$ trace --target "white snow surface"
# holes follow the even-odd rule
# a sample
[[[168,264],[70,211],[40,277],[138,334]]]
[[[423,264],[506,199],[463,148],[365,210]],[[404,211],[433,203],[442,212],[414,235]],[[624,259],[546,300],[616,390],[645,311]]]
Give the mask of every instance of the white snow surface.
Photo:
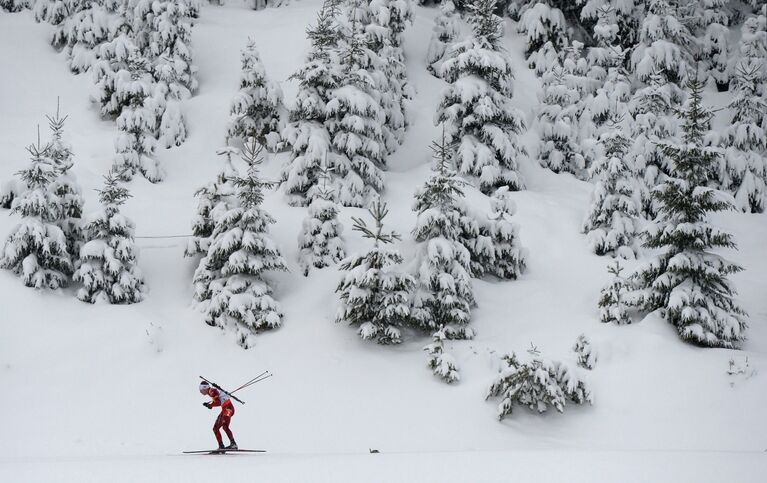
[[[306,208],[289,208],[281,191],[268,193],[264,208],[278,220],[270,230],[292,270],[269,278],[285,313],[283,327],[257,336],[254,348],[243,351],[229,335],[205,325],[192,303],[192,276],[197,261],[183,257],[185,238],[138,239],[139,263],[149,289],[145,302],[128,306],[89,305],[76,300],[74,286],[57,292],[29,290],[10,271],[0,271],[0,411],[4,436],[0,440],[0,482],[191,482],[195,481],[420,482],[560,481],[575,482],[758,482],[767,474],[767,215],[718,214],[712,222],[732,232],[741,249],[724,254],[747,270],[731,277],[751,318],[743,351],[698,348],[681,342],[674,329],[655,315],[628,326],[601,325],[596,305],[610,259],[594,256],[579,228],[588,205],[592,185],[543,170],[534,158],[519,167],[528,190],[513,193],[522,244],[529,249],[526,273],[516,282],[475,281],[474,340],[444,342],[461,369],[461,381],[448,386],[431,374],[422,348],[430,340],[407,335],[401,346],[380,346],[361,340],[354,329],[335,323],[337,268],[314,270],[304,279],[297,261],[297,239]],[[135,221],[137,236],[188,235],[195,207],[194,191],[214,178],[224,162],[214,151],[223,145],[230,103],[238,88],[240,50],[254,37],[269,76],[280,83],[289,104],[297,88],[287,77],[300,65],[308,45],[303,31],[320,7],[319,0],[305,0],[254,12],[244,5],[205,6],[192,32],[200,85],[198,94],[183,104],[190,137],[181,147],[157,152],[168,177],[156,186],[136,177],[123,213]],[[35,126],[54,110],[57,95],[68,118],[64,136],[76,153],[73,171],[82,185],[87,213],[98,209],[96,191],[114,156],[115,123],[99,119],[97,108],[89,103],[90,74],[74,76],[47,41],[51,26],[35,23],[29,11],[0,14],[0,180],[6,181],[29,162],[24,147],[35,139]],[[409,78],[417,93],[409,105],[410,127],[402,147],[389,159],[385,198],[390,205],[389,226],[404,234],[403,255],[413,257],[413,192],[430,175],[428,143],[440,133],[431,123],[444,82],[428,74],[425,60],[436,9],[416,8],[415,23],[404,34]],[[595,403],[540,415],[518,407],[503,423],[495,419],[497,400],[483,400],[504,352],[523,353],[533,342],[547,358],[576,363],[571,347],[583,332],[600,356],[589,378]],[[207,411],[197,390],[198,374],[233,388],[267,368],[275,376],[237,394],[247,403],[237,406],[232,426],[240,447],[269,450],[257,455],[183,456],[180,451],[214,447],[211,429],[216,412]],[[533,125],[538,81],[522,59],[524,39],[508,24],[505,44],[513,56],[517,73],[514,104]],[[348,253],[370,246],[350,229],[350,217],[364,215],[360,209],[342,209]],[[276,180],[287,153],[268,157],[263,173]],[[475,208],[489,210],[489,200],[472,188],[466,196]],[[728,376],[729,360],[742,364],[747,356],[751,373]],[[19,219],[0,216],[0,236],[4,239]],[[710,95],[714,107],[726,106],[727,97]],[[530,134],[523,139],[532,154],[537,140]]]

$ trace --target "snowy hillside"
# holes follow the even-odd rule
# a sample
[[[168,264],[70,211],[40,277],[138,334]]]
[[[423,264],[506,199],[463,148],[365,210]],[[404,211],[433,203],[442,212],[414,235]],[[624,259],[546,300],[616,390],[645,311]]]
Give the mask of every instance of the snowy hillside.
[[[268,275],[285,315],[281,328],[259,334],[252,349],[241,349],[230,333],[207,326],[193,303],[192,277],[198,261],[183,255],[196,205],[194,193],[224,167],[215,151],[224,145],[230,104],[238,89],[241,50],[252,37],[270,78],[278,82],[289,105],[298,89],[289,77],[304,60],[309,45],[304,32],[322,3],[318,0],[298,0],[281,7],[254,11],[234,1],[224,6],[204,5],[191,33],[198,70],[199,91],[183,103],[189,137],[181,146],[156,152],[168,176],[155,185],[138,176],[128,184],[132,195],[122,209],[135,223],[140,267],[148,288],[146,300],[133,305],[91,305],[78,301],[73,287],[54,291],[29,289],[12,272],[0,269],[0,412],[5,435],[0,442],[0,482],[95,481],[399,481],[427,482],[578,481],[758,482],[767,474],[767,242],[767,214],[716,213],[711,221],[733,234],[739,248],[725,255],[746,269],[731,276],[750,324],[742,350],[697,347],[681,341],[674,327],[655,315],[625,327],[600,323],[597,300],[608,278],[608,258],[594,255],[581,228],[594,185],[541,167],[532,157],[519,168],[527,189],[512,193],[521,244],[528,249],[527,270],[517,281],[473,280],[477,308],[471,313],[476,338],[444,342],[461,368],[461,380],[448,386],[426,367],[426,337],[407,333],[401,345],[389,346],[362,341],[353,328],[334,322],[339,298],[334,292],[341,275],[336,265],[303,276],[298,263],[298,237],[307,208],[288,206],[281,188],[267,193],[263,207],[277,220],[270,230],[291,271]],[[48,42],[53,28],[26,11],[0,14],[0,182],[28,165],[27,147],[60,98],[75,162],[72,170],[83,187],[86,213],[97,209],[102,179],[114,159],[115,121],[104,120],[89,98],[94,86],[89,72],[75,76]],[[430,175],[430,142],[440,137],[433,117],[446,83],[428,73],[425,60],[437,8],[418,7],[404,40],[408,79],[416,95],[406,104],[409,124],[403,143],[389,159],[383,197],[391,209],[386,226],[404,235],[398,246],[408,261],[415,253],[413,194]],[[587,375],[595,402],[539,415],[521,406],[499,423],[496,400],[484,399],[506,353],[524,354],[533,343],[547,358],[575,363],[572,345],[584,333],[598,351],[598,364]],[[268,368],[275,376],[237,394],[247,403],[237,406],[232,426],[241,448],[266,449],[265,455],[183,456],[180,451],[213,448],[213,417],[197,390],[200,375],[232,388]],[[507,17],[503,45],[511,54],[516,72],[514,103],[530,125],[535,123],[540,81],[524,61],[525,40]],[[352,229],[352,217],[370,217],[360,208],[341,208],[348,253],[366,250],[372,244]],[[277,181],[290,153],[267,154],[262,176]],[[466,200],[477,209],[489,211],[488,197],[470,187]],[[3,209],[0,231],[3,240],[20,220]],[[709,88],[704,99],[715,108],[723,108],[730,98]],[[535,154],[538,138],[531,128],[521,140]],[[746,374],[728,375],[729,361],[750,366]]]

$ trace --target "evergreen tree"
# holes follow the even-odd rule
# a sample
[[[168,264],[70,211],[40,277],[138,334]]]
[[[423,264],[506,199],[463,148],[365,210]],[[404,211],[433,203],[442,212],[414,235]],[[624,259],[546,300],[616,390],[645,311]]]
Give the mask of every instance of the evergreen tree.
[[[290,160],[282,171],[282,182],[289,204],[296,206],[309,205],[314,199],[319,198],[321,165],[329,159],[335,159],[332,153],[331,136],[328,130],[326,109],[332,89],[338,87],[342,77],[336,50],[339,42],[338,13],[337,0],[325,0],[317,18],[316,25],[306,31],[312,44],[306,62],[290,77],[298,82],[298,91],[295,103],[289,113],[289,121],[282,135],[291,148]],[[332,190],[336,183],[333,178],[325,181]]]
[[[191,12],[187,3],[181,0],[165,0],[152,2],[152,22],[148,47],[149,55],[153,60],[152,71],[157,84],[157,96],[164,100],[159,107],[157,121],[159,140],[166,148],[183,143],[186,137],[186,126],[180,106],[180,101],[187,99],[197,90],[196,68],[193,64],[191,48]]]
[[[579,367],[589,370],[592,370],[596,365],[598,358],[597,353],[592,345],[590,340],[583,334],[580,334],[576,340],[573,350],[577,357],[578,361],[577,363]]]
[[[519,229],[518,225],[511,220],[516,211],[516,206],[511,197],[507,187],[501,187],[491,196],[491,213],[486,222],[480,225],[480,231],[486,234],[492,246],[492,255],[482,267],[480,274],[490,274],[502,279],[515,280],[526,270],[526,264],[527,250],[521,246],[518,233]]]
[[[538,116],[538,121],[541,140],[538,156],[541,165],[557,173],[568,172],[582,178],[586,169],[586,159],[582,153],[581,146],[578,142],[579,135],[578,131],[579,107],[580,94],[576,86],[572,84],[567,72],[561,66],[557,66],[551,70],[546,72],[543,77],[543,91],[540,99],[541,107]]]
[[[632,51],[638,42],[641,24],[644,13],[645,0],[586,0],[581,11],[580,16],[583,21],[593,23],[593,36],[596,46],[591,50],[597,50],[596,54],[605,59],[613,57],[612,52],[601,50],[608,45],[615,48],[617,54]],[[622,62],[626,60],[623,56],[618,56]]]
[[[673,83],[665,82],[660,74],[656,74],[651,77],[647,86],[636,91],[629,104],[629,110],[632,116],[632,134],[633,142],[628,153],[629,162],[634,166],[642,182],[639,187],[642,212],[648,219],[653,220],[658,211],[657,203],[652,195],[652,189],[665,181],[671,170],[668,161],[661,148],[662,144],[674,138],[678,130],[678,121],[673,117],[674,109],[683,100],[684,93]]]
[[[67,116],[61,117],[57,102],[57,110],[55,116],[47,116],[49,127],[52,133],[52,139],[48,148],[48,157],[51,161],[56,171],[56,176],[50,185],[49,189],[56,198],[59,205],[59,214],[58,223],[67,238],[68,252],[74,256],[78,253],[82,241],[81,222],[84,202],[81,189],[75,176],[69,172],[73,164],[73,155],[72,148],[64,141],[63,131]]]
[[[18,12],[30,6],[28,0],[0,0],[0,9],[4,10],[8,12]]]
[[[449,338],[444,328],[434,333],[432,337],[432,343],[424,347],[424,350],[428,352],[429,356],[427,364],[432,370],[434,374],[449,384],[460,380],[459,368],[453,356],[444,352],[444,341]]]
[[[487,393],[486,398],[502,397],[497,412],[498,419],[502,419],[511,414],[515,404],[526,406],[531,410],[543,413],[551,406],[561,413],[568,401],[577,404],[592,403],[592,396],[589,386],[580,376],[577,371],[560,362],[543,359],[537,348],[533,347],[528,352],[530,356],[528,361],[522,361],[513,353],[502,358],[503,365]]]
[[[604,154],[592,168],[592,176],[598,179],[592,197],[592,204],[583,226],[583,232],[588,234],[592,250],[598,255],[612,254],[624,258],[635,258],[634,241],[636,231],[635,220],[640,214],[634,198],[634,170],[627,163],[628,159],[626,155],[630,142],[625,134],[619,120],[615,120],[608,131],[601,138]]]
[[[730,34],[729,27],[729,18],[726,11],[728,0],[697,0],[697,4],[690,16],[696,23],[695,27],[699,32],[697,39],[699,46],[699,56],[702,63],[702,69],[716,84],[720,91],[726,91],[728,87],[730,74],[729,69],[730,62],[729,41]]]
[[[337,87],[329,91],[329,99],[325,106],[326,124],[332,143],[333,155],[327,157],[328,167],[333,169],[338,178],[337,199],[342,205],[360,207],[364,205],[384,188],[382,169],[385,165],[386,149],[383,128],[386,116],[381,107],[379,85],[376,81],[377,56],[367,45],[367,36],[358,17],[366,12],[360,0],[356,0],[349,5],[349,24],[344,27],[345,34],[340,51],[340,68],[342,76]]]
[[[125,96],[124,84],[131,82],[136,66],[141,68],[141,80],[145,85],[142,90],[146,91],[147,98],[154,80],[148,74],[148,61],[142,56],[140,51],[130,35],[131,29],[130,24],[122,16],[113,39],[101,45],[99,49],[99,60],[93,65],[95,87],[92,99],[99,104],[102,116],[112,118],[119,116],[123,108],[130,103],[130,95]]]
[[[40,146],[39,135],[37,145],[30,145],[27,149],[31,156],[30,166],[19,174],[28,189],[23,195],[13,200],[12,213],[20,215],[23,219],[13,229],[7,238],[0,259],[0,268],[8,269],[21,277],[27,287],[55,289],[67,285],[73,270],[73,263],[67,248],[66,236],[57,223],[61,213],[59,201],[50,188],[58,173],[54,164],[49,158],[49,146]]]
[[[530,68],[540,75],[549,70],[559,59],[559,54],[567,44],[567,36],[566,32],[567,26],[564,15],[561,10],[553,5],[551,0],[535,1],[521,16],[518,26],[519,32],[525,34],[527,39],[526,54]]]
[[[647,0],[647,11],[642,24],[639,42],[631,57],[632,64],[638,79],[643,82],[648,83],[654,75],[660,75],[665,83],[672,83],[679,87],[695,72],[691,64],[692,59],[690,49],[690,45],[693,39],[688,29],[679,18],[679,0]]]
[[[340,261],[345,258],[345,249],[341,235],[343,227],[338,220],[339,206],[332,200],[333,194],[326,184],[330,178],[330,173],[326,165],[322,165],[320,174],[321,184],[319,196],[315,198],[309,206],[308,217],[304,219],[299,237],[299,263],[306,277],[312,267],[320,269]]]
[[[154,135],[156,127],[156,105],[152,96],[154,85],[147,61],[136,51],[127,60],[127,68],[119,72],[115,85],[114,97],[122,109],[116,121],[119,133],[115,142],[116,156],[114,162],[115,171],[120,172],[123,180],[130,180],[138,171],[152,183],[161,181],[165,173],[154,157],[156,142]]]
[[[260,152],[262,148],[253,137],[247,142],[242,156],[248,167],[246,174],[233,179],[239,204],[229,210],[216,221],[207,254],[200,262],[194,276],[195,296],[205,314],[206,324],[235,332],[239,344],[244,348],[252,347],[254,334],[280,326],[283,315],[279,304],[272,296],[272,289],[264,277],[265,271],[287,271],[287,266],[278,248],[268,233],[268,225],[274,223],[274,219],[261,207],[264,197],[263,189],[271,187],[272,183],[259,179],[258,168],[261,162]]]
[[[253,40],[249,40],[241,55],[242,72],[240,79],[240,90],[232,101],[231,112],[232,117],[227,134],[227,138],[236,137],[245,140],[251,137],[255,138],[258,143],[270,149],[276,148],[280,140],[280,117],[279,110],[282,104],[282,92],[278,85],[267,78],[265,70]]]
[[[416,192],[414,210],[419,214],[413,234],[419,245],[417,259],[417,285],[411,317],[419,328],[433,332],[441,331],[448,338],[472,338],[474,333],[468,326],[471,315],[471,307],[475,304],[471,279],[471,258],[469,250],[462,244],[461,229],[464,213],[457,201],[464,196],[463,189],[464,184],[448,166],[452,153],[452,147],[446,142],[444,132],[442,142],[432,144],[435,162],[432,177]]]
[[[746,61],[740,62],[736,68],[734,83],[735,93],[728,107],[732,115],[730,122],[723,134],[721,146],[725,148],[722,170],[722,189],[730,192],[734,195],[737,209],[746,212],[759,213],[764,212],[767,194],[767,157],[764,152],[767,148],[767,122],[767,100],[758,96],[757,89],[766,82],[764,70],[759,64]]]
[[[401,238],[397,233],[384,231],[383,220],[388,213],[386,205],[377,199],[368,211],[375,221],[375,227],[370,227],[361,218],[353,218],[353,230],[360,232],[364,238],[373,239],[373,247],[365,254],[354,254],[343,260],[340,267],[345,273],[335,291],[339,293],[340,303],[335,322],[345,322],[352,325],[359,325],[358,333],[365,341],[374,339],[380,344],[395,344],[401,342],[401,333],[399,327],[405,324],[410,317],[409,299],[416,283],[411,275],[396,272],[394,267],[403,261],[399,251],[383,247]]]
[[[441,67],[445,58],[451,54],[452,45],[457,41],[460,34],[460,18],[456,13],[455,4],[450,0],[444,0],[440,5],[440,14],[436,17],[427,54],[427,68],[430,73],[436,77],[441,77]]]
[[[81,263],[72,278],[83,285],[76,293],[79,300],[90,303],[128,304],[140,302],[144,297],[145,288],[143,278],[136,264],[137,252],[134,242],[135,223],[120,213],[120,206],[131,196],[126,188],[120,185],[120,174],[112,170],[105,178],[104,188],[98,192],[102,208],[99,212],[89,218],[84,227],[86,242],[79,252]]]
[[[652,192],[659,205],[658,219],[644,233],[646,248],[660,250],[659,254],[638,269],[631,277],[639,289],[632,293],[631,303],[646,311],[660,310],[663,317],[677,328],[682,338],[701,345],[717,347],[733,347],[745,338],[746,315],[733,299],[735,292],[726,275],[741,271],[740,267],[711,252],[715,248],[735,248],[731,235],[710,225],[708,221],[708,213],[733,208],[716,190],[706,187],[713,167],[719,155],[716,149],[704,146],[703,135],[711,115],[702,104],[702,85],[697,79],[689,83],[690,99],[682,114],[684,135],[681,144],[664,143],[662,147],[672,166],[672,176]]]
[[[600,309],[600,321],[603,323],[629,324],[632,322],[629,312],[630,308],[627,303],[627,299],[632,289],[632,283],[621,275],[623,268],[617,259],[608,266],[608,271],[612,276],[611,281],[602,288],[598,305]]]
[[[11,179],[0,184],[0,208],[7,209],[11,208],[13,200],[22,195],[28,189],[21,179]]]
[[[121,14],[121,2],[117,0],[80,0],[80,10],[68,17],[58,26],[51,41],[53,45],[65,51],[69,68],[73,73],[81,73],[88,70],[97,63],[100,57],[101,46],[113,41],[117,33],[114,25],[119,23],[118,18]]]
[[[523,189],[523,183],[517,171],[518,160],[528,155],[517,137],[526,129],[522,113],[511,105],[514,79],[511,60],[501,46],[502,20],[493,13],[496,5],[495,0],[478,0],[470,6],[471,14],[469,19],[473,34],[466,40],[455,45],[452,56],[444,62],[442,69],[444,79],[452,84],[444,92],[435,118],[436,122],[443,123],[450,139],[459,143],[456,154],[458,170],[461,174],[479,177],[481,190],[485,193],[491,193],[501,186],[507,186],[513,190]]]
[[[226,147],[217,151],[218,154],[226,157],[225,166],[215,179],[198,190],[195,194],[198,200],[197,211],[192,220],[192,236],[186,246],[184,256],[193,257],[199,254],[206,254],[209,248],[212,235],[218,220],[232,208],[236,201],[235,187],[232,181],[236,176],[236,170],[232,162],[232,156],[239,153],[238,149]]]

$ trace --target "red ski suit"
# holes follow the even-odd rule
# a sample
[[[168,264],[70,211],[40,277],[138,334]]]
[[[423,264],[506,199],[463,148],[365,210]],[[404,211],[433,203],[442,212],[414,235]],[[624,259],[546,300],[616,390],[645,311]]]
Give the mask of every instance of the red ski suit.
[[[218,416],[214,425],[213,430],[219,446],[223,444],[222,437],[220,433],[220,429],[223,428],[228,437],[230,442],[234,442],[233,435],[229,427],[231,419],[235,412],[234,406],[231,400],[227,394],[211,386],[207,391],[207,395],[213,398],[209,405],[213,407],[221,406],[221,412]]]

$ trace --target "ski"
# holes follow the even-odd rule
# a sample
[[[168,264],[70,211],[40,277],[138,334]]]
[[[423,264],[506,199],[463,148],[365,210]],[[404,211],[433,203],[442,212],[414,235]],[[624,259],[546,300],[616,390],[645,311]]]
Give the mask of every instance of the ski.
[[[201,450],[187,451],[183,451],[184,454],[214,454],[237,453],[264,453],[267,451],[265,450],[236,449],[215,449],[211,450]]]

